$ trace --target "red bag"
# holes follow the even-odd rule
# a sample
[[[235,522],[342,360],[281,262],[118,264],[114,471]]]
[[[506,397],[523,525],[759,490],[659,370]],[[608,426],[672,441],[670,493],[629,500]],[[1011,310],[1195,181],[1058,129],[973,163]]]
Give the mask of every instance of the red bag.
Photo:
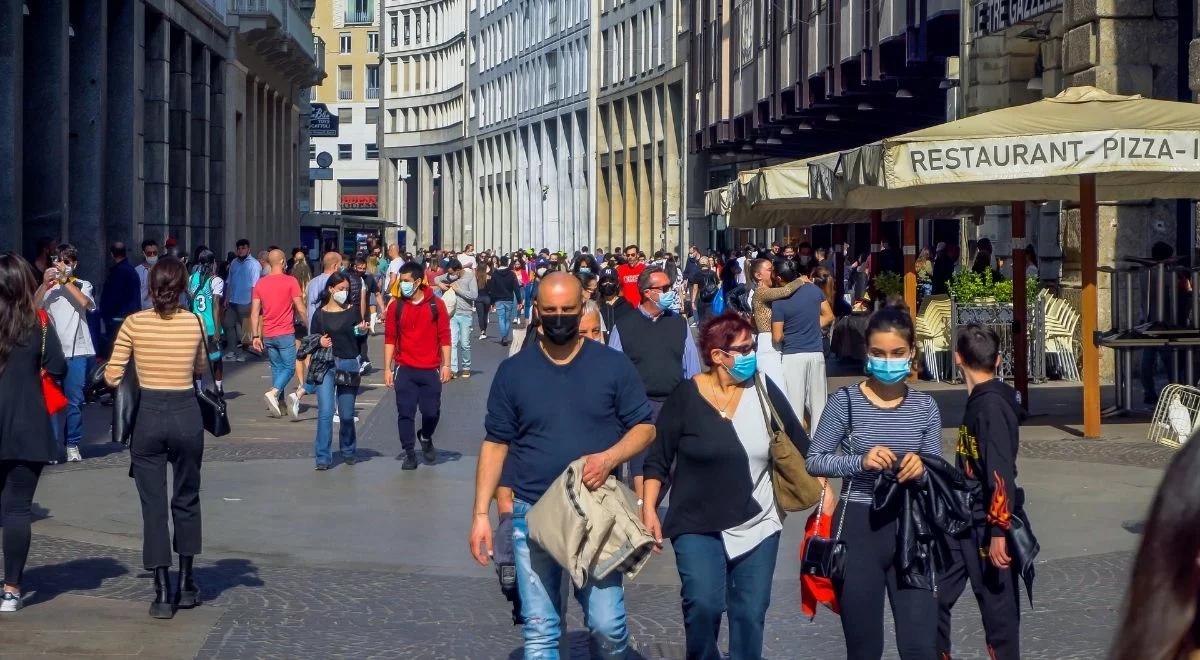
[[[831,579],[802,574],[800,578],[801,582],[801,609],[803,614],[811,619],[815,617],[817,604],[823,604],[835,613],[839,613],[839,607]],[[832,535],[832,516],[824,513],[813,512],[809,517],[805,525],[804,539],[801,543],[799,549],[799,559],[803,559],[805,548],[810,538],[816,535],[828,538]]]
[[[50,375],[42,367],[40,371],[42,392],[48,413],[53,416],[65,409],[68,404],[68,400],[62,390]],[[37,311],[42,333],[40,357],[44,357],[46,338],[49,326],[49,318],[44,310]]]

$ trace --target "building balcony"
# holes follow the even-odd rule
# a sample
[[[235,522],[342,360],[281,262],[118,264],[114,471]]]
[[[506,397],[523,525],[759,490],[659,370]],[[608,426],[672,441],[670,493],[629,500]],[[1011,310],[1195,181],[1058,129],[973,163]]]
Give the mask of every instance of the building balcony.
[[[344,17],[344,25],[351,25],[372,24],[375,18],[373,12],[346,10]]]
[[[366,98],[369,100],[377,100],[379,97],[379,87],[367,87],[365,91]]]
[[[299,6],[298,0],[227,0],[229,8],[227,23],[237,29],[239,47],[249,47],[270,64],[277,67],[289,78],[300,86],[316,86],[325,77],[323,41],[321,45],[321,57],[318,59],[318,40],[313,34],[308,14]]]
[[[440,128],[385,133],[383,146],[385,150],[416,148],[447,143],[464,137],[462,122],[456,122],[448,126]]]
[[[338,100],[349,100],[353,99],[353,94],[352,90],[348,89],[338,89]]]

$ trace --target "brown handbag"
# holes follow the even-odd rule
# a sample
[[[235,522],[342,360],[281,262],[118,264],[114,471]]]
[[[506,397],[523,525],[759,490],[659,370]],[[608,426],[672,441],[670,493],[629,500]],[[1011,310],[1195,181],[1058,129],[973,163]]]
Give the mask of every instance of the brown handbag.
[[[819,481],[808,473],[804,458],[789,437],[781,420],[770,399],[762,378],[755,376],[755,387],[770,436],[770,448],[772,485],[777,505],[783,512],[796,512],[805,510],[817,504],[821,499],[823,489]]]

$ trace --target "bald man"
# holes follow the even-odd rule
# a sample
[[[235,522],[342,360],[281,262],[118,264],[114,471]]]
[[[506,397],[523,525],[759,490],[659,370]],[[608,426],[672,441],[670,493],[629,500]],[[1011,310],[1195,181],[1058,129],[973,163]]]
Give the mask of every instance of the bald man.
[[[475,501],[469,543],[472,556],[484,566],[492,554],[493,535],[488,514],[491,499],[501,481],[513,491],[513,546],[522,608],[526,658],[555,654],[562,632],[561,568],[541,546],[529,543],[527,512],[571,462],[584,457],[583,484],[593,490],[601,486],[615,467],[647,448],[654,439],[650,405],[636,370],[624,354],[582,337],[579,331],[584,305],[581,283],[572,275],[560,272],[547,275],[540,283],[536,303],[540,321],[538,343],[502,362],[495,375],[488,400],[483,441],[477,465]],[[621,570],[601,580],[590,579],[575,595],[586,604],[589,631],[605,658],[625,657],[628,647]]]
[[[284,273],[287,256],[280,250],[276,249],[269,252],[267,256],[269,274],[261,278],[253,288],[251,315],[254,349],[261,353],[265,352],[271,368],[272,388],[263,394],[268,412],[275,417],[283,417],[280,403],[284,390],[295,374],[295,363],[296,355],[294,318],[303,318],[306,312],[301,291],[296,279]]]

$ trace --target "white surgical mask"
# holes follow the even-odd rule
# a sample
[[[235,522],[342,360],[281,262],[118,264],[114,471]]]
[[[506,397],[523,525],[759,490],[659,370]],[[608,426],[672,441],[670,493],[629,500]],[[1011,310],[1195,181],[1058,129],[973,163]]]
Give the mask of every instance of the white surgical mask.
[[[145,258],[145,261],[148,266],[152,266],[156,264],[158,260],[158,256],[149,256]]]
[[[333,300],[340,305],[345,305],[348,298],[348,290],[340,290],[334,292],[332,296]]]

